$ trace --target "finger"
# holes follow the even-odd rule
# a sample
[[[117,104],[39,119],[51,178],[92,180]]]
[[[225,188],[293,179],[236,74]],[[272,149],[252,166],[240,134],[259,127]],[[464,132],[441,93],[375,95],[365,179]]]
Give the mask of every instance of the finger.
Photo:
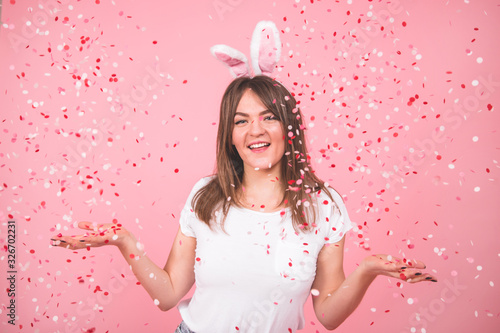
[[[86,235],[66,236],[58,235],[57,237],[51,238],[52,244],[55,246],[57,246],[75,250],[93,247],[98,247],[104,245],[103,237],[95,235],[84,234]]]
[[[425,269],[426,267],[425,263],[419,260],[415,259],[405,259],[404,262],[405,262],[407,267],[409,268],[420,269]]]
[[[407,279],[406,282],[411,283],[426,282],[438,282],[437,278],[435,276],[428,274],[423,274],[418,276],[412,277]]]
[[[107,228],[107,224],[101,224],[94,222],[84,221],[82,221],[78,223],[78,228],[85,230],[87,230],[97,232],[101,229],[103,228]]]
[[[69,249],[77,250],[79,249],[86,248],[87,247],[83,240],[80,239],[81,236],[70,237],[68,236],[62,236],[55,238],[51,238],[51,245],[54,246],[61,247]]]
[[[410,283],[414,283],[418,282],[425,281],[437,282],[437,278],[433,275],[429,273],[423,272],[419,270],[413,269],[405,269],[407,270],[402,270],[400,273],[400,278],[405,281]]]
[[[78,223],[78,227],[84,230],[94,231],[89,234],[93,236],[99,235],[100,236],[104,236],[108,233],[112,233],[115,234],[119,231],[123,229],[122,225],[117,223],[110,223],[100,224],[93,222],[88,222],[84,221]]]
[[[404,280],[409,283],[412,283],[417,282],[422,279],[424,279],[427,274],[423,274],[421,271],[413,269],[406,269],[402,270],[400,274],[406,275],[405,276],[405,278],[401,278]]]
[[[384,266],[383,268],[391,272],[401,272],[402,270],[407,268],[406,265],[401,258],[390,256],[392,255],[387,255],[385,261]]]
[[[85,221],[82,221],[78,222],[78,228],[86,230],[94,230],[94,224],[93,222]]]
[[[64,240],[57,238],[53,238],[55,237],[51,238],[51,244],[52,246],[56,246],[63,247],[67,245],[67,242]]]
[[[385,269],[392,271],[402,272],[406,270],[410,270],[414,271],[417,269],[425,269],[426,265],[422,261],[415,259],[410,259],[394,257],[389,254],[386,259],[387,263]],[[378,258],[384,260],[379,255]]]
[[[377,257],[382,260],[385,261],[385,269],[393,271],[400,271],[400,270],[408,268],[407,260],[405,259],[401,259],[401,258],[390,255],[378,255]]]
[[[105,239],[106,234],[111,230],[112,226],[111,224],[100,224],[88,222],[79,222],[78,227],[84,230],[88,230],[88,232],[81,236],[80,242],[89,242],[88,246],[101,246]]]

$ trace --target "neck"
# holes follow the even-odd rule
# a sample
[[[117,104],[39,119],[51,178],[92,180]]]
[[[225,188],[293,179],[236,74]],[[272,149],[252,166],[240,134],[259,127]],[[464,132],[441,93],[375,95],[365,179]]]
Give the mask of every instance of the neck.
[[[260,211],[268,212],[277,210],[283,208],[281,204],[284,192],[284,186],[280,177],[279,170],[274,169],[245,171],[243,176],[242,187],[240,194],[240,198],[243,205],[247,208]]]

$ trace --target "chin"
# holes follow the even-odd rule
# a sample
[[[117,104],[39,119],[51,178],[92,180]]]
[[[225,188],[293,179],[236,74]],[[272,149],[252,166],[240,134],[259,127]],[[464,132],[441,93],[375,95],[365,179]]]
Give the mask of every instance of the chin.
[[[252,170],[270,170],[277,167],[277,165],[275,162],[274,164],[269,162],[263,162],[259,163],[255,163],[248,165]]]

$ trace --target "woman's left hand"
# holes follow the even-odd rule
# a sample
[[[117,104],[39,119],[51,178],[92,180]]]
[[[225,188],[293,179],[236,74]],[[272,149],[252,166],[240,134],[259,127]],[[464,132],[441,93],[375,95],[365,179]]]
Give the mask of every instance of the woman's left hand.
[[[431,274],[421,271],[427,267],[421,260],[411,260],[398,258],[383,254],[374,254],[376,255],[371,255],[365,258],[360,265],[360,269],[365,273],[373,278],[379,275],[382,275],[392,277],[403,280],[410,283],[414,283],[424,281],[428,281],[437,282],[437,278]]]

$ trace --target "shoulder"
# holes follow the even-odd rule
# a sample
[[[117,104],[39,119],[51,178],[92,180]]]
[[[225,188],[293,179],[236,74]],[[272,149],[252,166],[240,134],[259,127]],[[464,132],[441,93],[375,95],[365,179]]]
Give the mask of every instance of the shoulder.
[[[208,176],[200,179],[195,183],[192,190],[191,191],[191,195],[193,195],[206,186],[213,180],[216,179],[216,176]]]
[[[327,221],[328,220],[335,220],[342,221],[348,224],[352,224],[349,217],[348,211],[344,202],[344,198],[333,188],[329,186],[325,186],[325,190],[315,192],[317,196],[317,202],[316,200],[317,209],[321,217],[328,217]]]
[[[344,200],[340,194],[333,188],[325,185],[325,188],[316,192],[315,193],[317,200],[317,204],[320,206],[336,207],[340,209],[340,208],[345,206],[344,204]]]
[[[192,202],[191,201],[197,194],[201,190],[207,186],[215,177],[216,176],[208,176],[202,178],[197,181],[196,182],[191,189],[191,190],[188,197],[188,202]]]
[[[211,176],[207,176],[202,178],[197,181],[193,187],[194,188],[192,189],[197,191],[209,184],[212,180],[216,178],[215,174]]]
[[[336,190],[326,185],[326,191],[317,193],[318,195],[319,219],[317,221],[317,226],[323,231],[322,235],[324,236],[327,243],[334,243],[339,242],[348,231],[354,227],[354,226],[350,218],[342,197]]]

